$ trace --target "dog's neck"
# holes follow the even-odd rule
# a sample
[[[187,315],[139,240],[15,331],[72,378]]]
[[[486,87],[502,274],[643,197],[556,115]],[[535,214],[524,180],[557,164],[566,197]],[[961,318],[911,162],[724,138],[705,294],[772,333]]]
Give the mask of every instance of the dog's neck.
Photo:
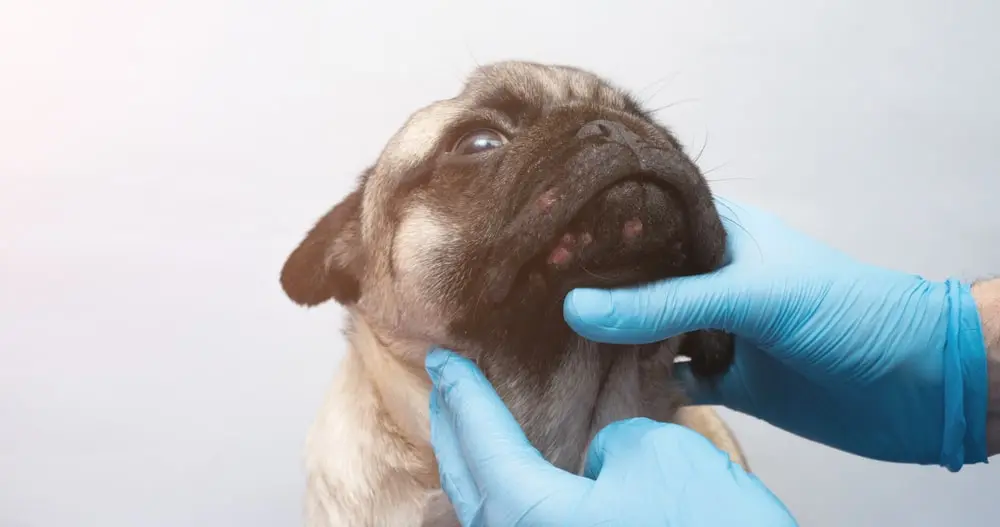
[[[422,359],[429,349],[422,343],[391,338],[369,323],[363,315],[355,311],[349,311],[349,323],[348,338],[353,351],[360,358],[369,379],[379,397],[381,409],[403,437],[419,452],[427,454],[433,464],[433,456],[430,449],[429,406],[430,380],[422,366]]]
[[[392,348],[404,343],[383,339],[364,317],[349,309],[345,331],[350,347],[338,367],[319,414],[311,427],[306,446],[306,465],[310,480],[306,504],[306,524],[312,526],[353,525],[418,525],[429,500],[440,487],[436,462],[429,441],[429,404],[430,382],[420,363],[412,365],[400,358],[409,356],[395,353],[414,350]]]
[[[489,357],[480,363],[496,390],[529,437],[547,458],[571,470],[575,468],[582,445],[576,443],[587,439],[601,385],[616,354],[597,354],[598,345],[579,338],[552,338],[554,331],[547,338],[488,350]],[[360,310],[349,310],[349,329],[347,333],[353,353],[357,356],[379,400],[380,409],[387,421],[432,471],[437,469],[430,443],[429,408],[430,381],[423,367],[423,360],[432,343],[416,338],[408,338],[371,320]],[[537,370],[543,357],[544,370]]]
[[[346,332],[350,347],[337,372],[319,416],[310,433],[307,448],[307,463],[311,481],[307,510],[310,525],[372,525],[376,517],[387,525],[414,525],[413,519],[422,515],[447,514],[450,509],[441,497],[437,463],[430,444],[429,406],[430,382],[422,363],[431,343],[408,339],[371,321],[359,311],[350,309]],[[480,365],[531,441],[551,463],[566,470],[579,471],[590,439],[599,429],[613,421],[641,414],[668,420],[678,404],[671,398],[643,391],[643,374],[661,379],[650,386],[661,386],[665,374],[648,365],[640,367],[640,349],[626,347],[601,353],[600,345],[575,337],[564,350],[543,349],[542,340],[530,352],[557,354],[556,366],[544,380],[524,372],[522,363],[500,351]]]

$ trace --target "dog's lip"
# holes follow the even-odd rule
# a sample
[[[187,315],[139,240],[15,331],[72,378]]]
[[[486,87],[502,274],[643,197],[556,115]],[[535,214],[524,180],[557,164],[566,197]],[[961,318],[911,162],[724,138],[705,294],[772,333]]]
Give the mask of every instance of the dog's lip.
[[[625,172],[607,181],[602,185],[595,186],[586,199],[576,201],[569,207],[564,209],[557,219],[546,225],[547,236],[543,239],[528,240],[524,243],[516,244],[509,248],[499,245],[494,248],[493,267],[487,272],[487,291],[492,301],[496,303],[502,302],[510,293],[519,275],[523,273],[526,267],[530,266],[557,249],[562,239],[589,203],[616,187],[627,182],[651,183],[665,190],[665,185],[662,179],[652,172],[644,170],[636,170]],[[527,231],[532,234],[538,231]]]
[[[666,186],[653,174],[647,171],[641,171],[609,183],[603,187],[588,201],[578,205],[573,215],[564,224],[559,225],[555,234],[546,245],[542,246],[523,263],[522,267],[544,255],[558,248],[567,234],[584,234],[575,232],[573,225],[581,220],[584,212],[590,204],[617,187],[632,182],[641,184],[649,183],[665,192],[669,192]]]

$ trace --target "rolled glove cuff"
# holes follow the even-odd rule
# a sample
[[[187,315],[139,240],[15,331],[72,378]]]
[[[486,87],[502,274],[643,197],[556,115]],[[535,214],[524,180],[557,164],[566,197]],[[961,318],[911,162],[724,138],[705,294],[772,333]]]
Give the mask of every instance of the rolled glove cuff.
[[[987,462],[986,433],[986,423],[988,394],[987,361],[984,338],[979,315],[970,286],[954,279],[945,281],[948,298],[948,319],[946,341],[943,356],[944,426],[940,464],[953,472],[957,472],[967,463]]]

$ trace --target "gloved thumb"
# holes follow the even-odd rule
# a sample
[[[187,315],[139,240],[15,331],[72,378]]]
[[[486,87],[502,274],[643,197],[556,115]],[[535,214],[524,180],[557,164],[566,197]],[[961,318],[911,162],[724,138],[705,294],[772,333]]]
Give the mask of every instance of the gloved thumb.
[[[668,279],[638,287],[606,290],[600,289],[577,289],[570,292],[564,300],[564,318],[572,329],[585,338],[599,342],[614,344],[641,344],[661,341],[679,334],[701,329],[719,329],[732,331],[733,313],[740,309],[746,297],[739,294],[739,289],[730,286],[730,269],[723,268],[714,272],[701,275]]]
[[[541,454],[529,441],[514,417],[481,371],[469,360],[450,351],[438,349],[430,352],[425,363],[436,393],[432,398],[432,413],[449,420],[447,435],[441,434],[434,446],[442,469],[475,480],[462,485],[472,485],[480,489],[503,488],[520,478],[539,479],[569,476],[547,462]]]
[[[607,426],[596,435],[589,448],[585,464],[584,476],[591,479],[617,477],[615,473],[620,468],[622,477],[634,477],[637,466],[631,460],[641,460],[640,468],[656,473],[669,473],[672,480],[683,481],[695,470],[694,462],[699,459],[704,460],[704,454],[718,451],[708,440],[691,430],[672,423],[661,423],[645,418],[634,418],[616,422]],[[666,462],[670,466],[662,466]]]

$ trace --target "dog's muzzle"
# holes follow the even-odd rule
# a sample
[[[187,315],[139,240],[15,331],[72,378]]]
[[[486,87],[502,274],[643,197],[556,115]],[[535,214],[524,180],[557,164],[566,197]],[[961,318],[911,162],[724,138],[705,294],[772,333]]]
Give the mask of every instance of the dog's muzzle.
[[[562,172],[547,180],[492,246],[487,282],[488,293],[495,303],[504,300],[526,268],[552,276],[574,272],[578,278],[574,286],[623,286],[643,273],[645,279],[657,271],[632,272],[643,265],[660,264],[664,276],[709,271],[721,260],[720,242],[724,236],[709,190],[696,166],[678,149],[653,146],[620,121],[596,120],[584,124],[576,134],[576,150],[562,168]]]

